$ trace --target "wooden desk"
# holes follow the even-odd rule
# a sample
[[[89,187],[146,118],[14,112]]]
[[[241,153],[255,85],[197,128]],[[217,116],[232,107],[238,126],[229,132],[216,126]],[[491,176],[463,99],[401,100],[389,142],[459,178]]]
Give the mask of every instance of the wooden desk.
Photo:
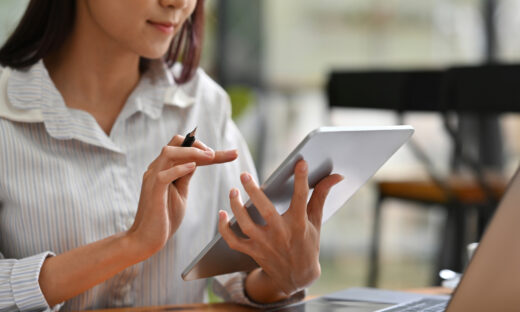
[[[165,306],[149,307],[123,308],[100,310],[95,310],[98,312],[196,312],[200,311],[209,312],[243,312],[258,311],[258,309],[250,308],[244,306],[228,303],[216,303],[212,304],[196,304],[174,305]]]
[[[258,311],[258,309],[250,308],[234,304],[226,303],[216,303],[214,304],[197,304],[175,305],[166,306],[148,307],[124,308],[100,310],[95,310],[99,312],[196,312],[200,311],[205,312],[222,312],[226,311],[231,312],[243,312]],[[415,293],[437,295],[448,295],[452,293],[451,289],[439,287],[433,287],[429,288],[424,288],[408,289],[404,291]],[[314,298],[312,295],[309,299]]]

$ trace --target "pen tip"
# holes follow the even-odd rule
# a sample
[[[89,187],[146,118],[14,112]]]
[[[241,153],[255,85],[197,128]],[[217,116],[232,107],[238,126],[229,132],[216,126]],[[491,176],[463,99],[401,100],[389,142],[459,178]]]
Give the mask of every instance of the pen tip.
[[[194,136],[196,132],[197,128],[196,126],[192,131],[192,132],[189,133],[189,136]]]

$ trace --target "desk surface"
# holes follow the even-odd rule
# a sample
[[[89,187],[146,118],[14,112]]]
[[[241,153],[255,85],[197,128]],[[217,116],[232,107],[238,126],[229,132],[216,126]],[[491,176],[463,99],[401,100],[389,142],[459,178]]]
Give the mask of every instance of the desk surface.
[[[250,308],[238,305],[227,303],[216,303],[214,304],[197,304],[175,305],[151,307],[124,308],[100,310],[96,311],[109,312],[180,312],[195,312],[199,311],[210,312],[222,312],[226,311],[237,312],[259,311],[256,309]],[[437,287],[433,287],[429,288],[408,289],[404,291],[426,294],[442,295],[451,294],[452,290],[447,288]]]
[[[249,308],[247,307],[229,303],[215,303],[213,304],[196,304],[174,305],[151,307],[124,308],[113,309],[99,310],[95,310],[98,312],[100,311],[105,312],[172,312],[195,312],[199,311],[210,312],[243,312],[258,311],[257,309]]]

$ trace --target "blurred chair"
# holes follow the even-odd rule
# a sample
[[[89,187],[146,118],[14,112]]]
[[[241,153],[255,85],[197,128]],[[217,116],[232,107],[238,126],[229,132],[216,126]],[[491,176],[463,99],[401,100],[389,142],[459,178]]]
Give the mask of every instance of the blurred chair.
[[[437,273],[439,269],[446,268],[458,271],[463,270],[463,253],[465,249],[466,217],[469,208],[475,208],[478,216],[478,240],[490,218],[498,200],[505,190],[506,183],[500,175],[487,175],[479,157],[465,153],[463,141],[458,128],[460,122],[450,117],[468,115],[481,120],[491,117],[496,121],[499,114],[506,112],[520,112],[520,89],[516,85],[520,79],[520,66],[512,65],[495,65],[491,66],[461,67],[442,70],[334,72],[328,77],[327,94],[330,107],[367,108],[392,110],[397,112],[401,124],[405,112],[432,112],[441,114],[445,129],[453,145],[452,172],[448,177],[441,177],[435,169],[429,158],[412,138],[409,144],[414,154],[425,167],[430,179],[425,181],[414,180],[404,181],[378,181],[377,186],[379,196],[374,212],[369,273],[367,284],[376,287],[379,270],[379,256],[383,201],[389,198],[393,198],[427,204],[422,206],[440,205],[446,209],[447,217],[438,257],[437,269],[434,282],[438,283]],[[500,137],[487,137],[488,133],[500,134],[497,128],[482,132],[487,135],[478,137],[485,142],[500,142]],[[475,178],[470,179],[459,176],[457,170],[463,166],[469,168]]]

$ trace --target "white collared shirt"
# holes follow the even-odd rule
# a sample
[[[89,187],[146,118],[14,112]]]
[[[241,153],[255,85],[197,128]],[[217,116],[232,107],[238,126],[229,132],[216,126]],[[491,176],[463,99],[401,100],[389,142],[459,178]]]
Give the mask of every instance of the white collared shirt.
[[[143,76],[118,117],[109,136],[104,132],[90,114],[84,111],[68,108],[41,61],[24,71],[2,68],[0,79],[0,310],[40,310],[49,308],[39,288],[38,277],[44,258],[87,244],[128,229],[133,223],[138,205],[143,172],[175,134],[186,134],[198,125],[196,137],[214,149],[239,149],[239,158],[235,162],[198,168],[191,181],[186,214],[179,229],[163,249],[148,259],[124,270],[112,278],[67,301],[61,309],[76,310],[129,306],[145,306],[199,302],[205,300],[206,280],[185,282],[181,278],[181,272],[217,232],[218,209],[229,209],[228,192],[231,187],[240,187],[239,176],[241,171],[256,172],[246,145],[230,117],[229,99],[225,92],[200,69],[191,81],[181,86],[173,83],[172,72],[160,62],[153,62],[152,68]],[[246,303],[241,278],[221,280],[228,292],[225,296]]]

